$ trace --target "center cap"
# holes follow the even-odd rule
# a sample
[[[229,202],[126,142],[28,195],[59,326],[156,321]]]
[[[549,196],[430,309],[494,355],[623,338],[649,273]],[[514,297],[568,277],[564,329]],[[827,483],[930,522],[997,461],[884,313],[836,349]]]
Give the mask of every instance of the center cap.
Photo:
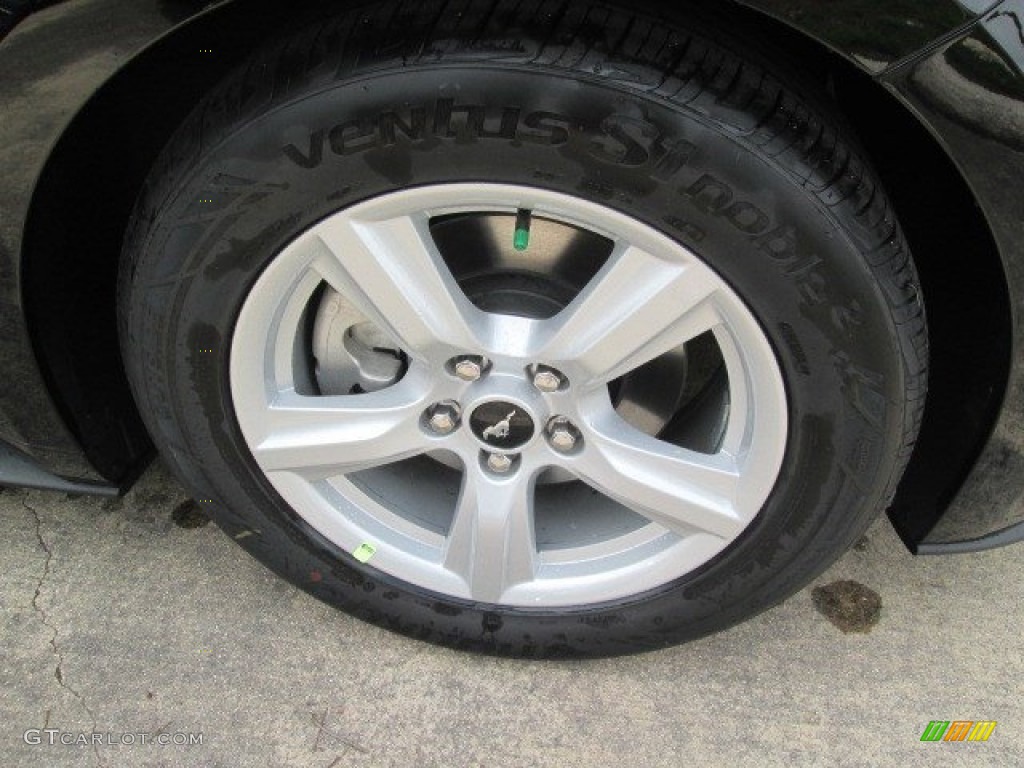
[[[522,406],[503,401],[492,401],[482,404],[474,409],[470,417],[470,427],[478,439],[486,445],[498,450],[512,450],[520,447],[530,440],[534,432],[534,423],[531,417]]]

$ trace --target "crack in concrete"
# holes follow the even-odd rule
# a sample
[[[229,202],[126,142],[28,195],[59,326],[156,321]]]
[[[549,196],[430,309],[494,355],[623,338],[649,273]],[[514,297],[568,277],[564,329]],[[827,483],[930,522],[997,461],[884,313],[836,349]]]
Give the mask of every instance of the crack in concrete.
[[[56,661],[54,671],[54,676],[59,686],[71,693],[80,704],[92,722],[92,732],[95,733],[98,725],[97,718],[81,693],[65,681],[63,672],[64,656],[58,644],[59,631],[39,601],[45,583],[50,574],[53,552],[42,535],[42,520],[37,510],[28,503],[26,499],[22,498],[22,505],[32,516],[35,526],[35,532],[38,543],[46,555],[42,573],[37,584],[31,601],[33,608],[39,616],[42,624],[52,632],[49,643]],[[100,754],[98,745],[94,743],[93,748],[97,763],[101,768],[105,768],[106,764]],[[49,719],[49,710],[47,710],[47,722]]]

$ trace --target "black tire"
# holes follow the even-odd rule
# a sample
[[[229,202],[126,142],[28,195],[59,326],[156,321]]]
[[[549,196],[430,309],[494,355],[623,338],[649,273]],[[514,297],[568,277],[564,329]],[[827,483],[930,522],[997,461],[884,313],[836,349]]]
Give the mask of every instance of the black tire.
[[[775,604],[803,586],[850,546],[891,499],[916,437],[926,390],[927,334],[917,275],[893,211],[875,175],[826,98],[773,64],[693,20],[649,17],[603,3],[507,4],[471,1],[460,4],[380,2],[289,35],[238,70],[204,99],[165,149],[138,204],[123,256],[118,295],[123,353],[139,407],[164,458],[225,531],[273,570],[314,595],[365,620],[432,642],[488,652],[525,656],[606,655],[660,647],[719,630]],[[494,181],[542,187],[600,202],[653,226],[700,254],[747,302],[777,353],[788,393],[791,427],[781,474],[768,501],[743,536],[705,566],[659,589],[601,605],[547,611],[504,608],[455,600],[394,579],[328,543],[283,502],[254,463],[234,416],[228,378],[229,340],[243,300],[263,269],[295,235],[337,209],[405,186],[448,181]],[[433,117],[454,105],[456,117],[450,124]],[[416,105],[430,117],[410,130]],[[411,121],[396,130],[387,113]]]

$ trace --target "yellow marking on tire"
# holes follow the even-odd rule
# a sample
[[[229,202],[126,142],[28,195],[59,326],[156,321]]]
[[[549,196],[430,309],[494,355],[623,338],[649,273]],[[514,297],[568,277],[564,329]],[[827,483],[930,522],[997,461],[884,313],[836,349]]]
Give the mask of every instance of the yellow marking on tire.
[[[364,542],[352,552],[353,557],[358,561],[362,563],[367,563],[372,558],[376,551],[376,547],[370,543]]]

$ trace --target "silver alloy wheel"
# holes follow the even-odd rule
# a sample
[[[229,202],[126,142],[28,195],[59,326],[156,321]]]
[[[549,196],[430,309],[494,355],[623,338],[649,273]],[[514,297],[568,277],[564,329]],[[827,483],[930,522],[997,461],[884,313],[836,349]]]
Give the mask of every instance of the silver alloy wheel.
[[[450,597],[509,606],[559,607],[590,604],[640,593],[669,582],[704,564],[740,536],[761,509],[779,474],[787,439],[787,404],[782,376],[770,344],[749,309],[721,278],[690,251],[645,224],[598,204],[551,191],[495,184],[447,184],[414,188],[382,196],[340,211],[299,235],[265,268],[243,305],[231,342],[230,385],[237,419],[252,456],[284,501],[331,543],[399,579]],[[515,213],[520,210],[597,233],[613,243],[609,258],[570,304],[549,319],[487,313],[470,302],[449,271],[429,231],[435,217],[477,212]],[[705,333],[712,333],[728,378],[728,419],[715,453],[703,453],[659,439],[626,421],[614,408],[608,383]],[[309,311],[324,282],[341,295],[405,354],[407,369],[394,383],[372,392],[320,395],[310,372]],[[473,419],[496,428],[508,412],[516,446],[506,449],[472,425]],[[453,403],[461,417],[450,431],[430,426],[432,407]],[[560,389],[545,392],[533,383],[538,365],[563,377]],[[468,356],[488,363],[480,378],[458,376],[453,367]],[[541,486],[537,478],[554,467],[583,482]],[[546,426],[555,418],[573,437],[553,446]],[[505,471],[491,469],[493,454],[509,457]]]

